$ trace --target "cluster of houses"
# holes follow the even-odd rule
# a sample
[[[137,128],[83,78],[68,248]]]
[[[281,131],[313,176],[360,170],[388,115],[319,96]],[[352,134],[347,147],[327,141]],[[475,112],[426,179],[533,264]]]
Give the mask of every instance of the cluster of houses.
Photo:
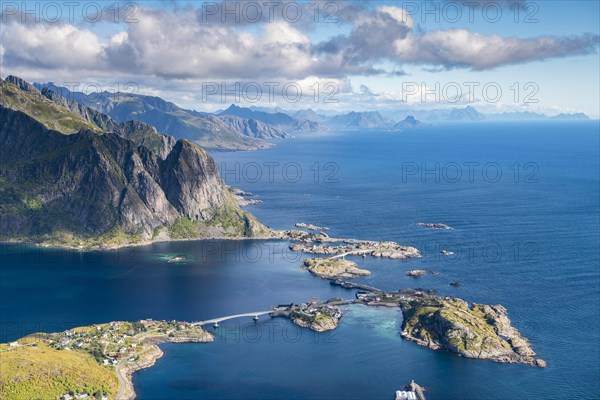
[[[393,292],[373,291],[358,291],[355,296],[358,302],[366,304],[371,303],[397,303],[401,300],[409,300],[417,298],[424,298],[434,296],[435,292],[430,290],[410,289],[402,289],[402,290]]]
[[[338,320],[343,316],[341,310],[338,306],[331,304],[327,303],[323,303],[318,300],[311,300],[311,301],[297,305],[292,310],[295,311],[307,314],[313,315],[317,313],[321,313]]]

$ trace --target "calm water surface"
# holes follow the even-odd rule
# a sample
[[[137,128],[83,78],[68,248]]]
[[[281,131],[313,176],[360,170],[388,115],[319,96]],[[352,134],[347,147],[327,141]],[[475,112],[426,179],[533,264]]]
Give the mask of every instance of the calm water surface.
[[[401,134],[382,132],[327,133],[302,135],[264,151],[214,154],[228,183],[255,193],[264,203],[248,208],[270,227],[288,229],[300,221],[330,227],[329,235],[402,242],[420,247],[425,257],[411,261],[355,259],[374,274],[360,280],[385,289],[420,286],[473,301],[506,306],[513,321],[549,366],[545,369],[465,359],[419,347],[397,336],[402,319],[398,310],[350,306],[337,331],[323,335],[300,329],[284,320],[263,318],[258,324],[241,319],[220,326],[213,344],[164,344],[165,356],[152,368],[137,373],[133,378],[140,399],[255,398],[390,399],[398,386],[413,379],[429,388],[430,399],[591,399],[600,398],[599,158],[598,123],[481,124],[428,127]],[[209,241],[168,243],[108,252],[84,253],[9,245],[1,245],[0,294],[3,343],[33,331],[57,331],[80,325],[120,319],[133,320],[143,318],[198,320],[224,315],[268,309],[271,305],[332,297],[353,298],[354,292],[329,285],[299,269],[301,255],[286,252],[287,244],[275,241]],[[439,271],[416,281],[404,275],[407,270],[416,268]],[[417,222],[442,222],[454,229],[432,230],[413,226]],[[166,264],[168,257],[182,254],[191,258],[188,264]],[[455,256],[441,257],[441,249],[455,251]],[[459,289],[447,285],[455,280],[464,283]]]

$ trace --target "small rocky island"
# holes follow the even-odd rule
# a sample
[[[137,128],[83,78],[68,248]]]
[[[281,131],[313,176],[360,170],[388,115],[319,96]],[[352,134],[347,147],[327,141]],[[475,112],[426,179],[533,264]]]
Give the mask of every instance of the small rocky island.
[[[316,225],[300,222],[295,224],[296,227],[307,229],[313,231],[325,231],[330,229],[327,227],[316,226]]]
[[[183,256],[176,256],[171,258],[166,262],[169,263],[182,263],[188,261],[187,257]]]
[[[416,269],[418,270],[411,270],[406,272],[405,275],[406,275],[413,278],[419,278],[427,274],[438,275],[439,275],[439,272],[426,270]]]
[[[289,245],[290,250],[312,254],[331,255],[357,255],[388,258],[392,259],[417,258],[421,256],[419,250],[411,246],[401,245],[395,242],[389,241],[384,241],[380,242],[364,240],[331,238],[322,232],[317,236],[308,234],[303,237],[293,239],[301,242]],[[323,244],[325,243],[336,243],[334,244]]]
[[[461,299],[450,297],[441,297],[434,292],[421,289],[403,289],[396,292],[373,291],[369,292],[358,292],[354,303],[374,306],[401,307],[403,318],[401,336],[420,345],[436,350],[445,350],[464,357],[483,359],[501,363],[521,363],[545,368],[547,362],[538,358],[528,342],[511,323],[504,307],[500,305],[491,306],[473,303],[472,305]]]
[[[340,304],[345,304],[348,302],[338,299],[333,299],[325,303],[314,301],[299,305],[293,305],[287,312],[286,316],[294,323],[299,326],[310,329],[317,332],[323,332],[332,330],[337,328],[339,321],[342,316],[342,312],[340,308]]]
[[[399,303],[404,317],[401,336],[406,339],[435,350],[442,349],[469,358],[485,359],[502,363],[522,363],[542,367],[546,366],[545,360],[535,358],[536,353],[532,349],[529,343],[510,322],[506,309],[500,305],[491,306],[474,303],[470,305],[462,299],[432,295],[418,295],[413,294],[401,298]]]
[[[246,207],[250,205],[254,205],[262,203],[262,200],[250,198],[247,198],[255,195],[250,192],[244,191],[240,189],[232,187],[227,187],[233,196],[235,201],[239,207]]]
[[[430,228],[435,229],[453,229],[449,226],[441,223],[427,223],[419,222],[415,224],[415,226],[422,227]]]
[[[312,258],[304,261],[304,267],[315,276],[328,279],[337,278],[351,278],[359,276],[366,276],[371,275],[370,271],[363,269],[357,268],[357,264],[354,262],[337,258]]]

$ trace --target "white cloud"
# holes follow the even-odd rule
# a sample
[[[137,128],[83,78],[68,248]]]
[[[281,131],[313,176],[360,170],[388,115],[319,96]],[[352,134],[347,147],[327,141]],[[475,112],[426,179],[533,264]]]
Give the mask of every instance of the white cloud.
[[[31,67],[54,68],[58,66],[65,68],[88,68],[93,69],[98,64],[103,46],[97,36],[89,30],[81,30],[71,25],[65,24],[36,24],[27,25],[14,23],[4,29],[2,36],[2,42],[4,50],[4,62]]]
[[[220,23],[216,19],[203,23],[201,12],[190,7],[173,10],[140,9],[136,16],[139,22],[128,24],[126,29],[102,40],[94,31],[67,24],[23,24],[17,19],[11,19],[3,26],[2,39],[3,64],[11,68],[29,71],[36,76],[69,73],[85,77],[124,75],[152,78],[195,80],[251,80],[303,79],[313,76],[341,79],[354,75],[378,75],[389,76],[406,64],[419,64],[446,69],[455,68],[481,70],[551,58],[595,52],[598,46],[598,35],[586,34],[572,37],[542,36],[531,38],[504,37],[499,35],[486,35],[465,29],[437,30],[421,33],[409,14],[401,7],[385,5],[372,9],[350,5],[340,8],[340,18],[347,30],[319,42],[312,41],[307,33],[312,28],[308,22],[294,24],[279,18],[274,22],[248,23]]]
[[[480,70],[495,68],[500,66],[572,55],[590,53],[597,45],[597,36],[591,35],[584,35],[576,37],[555,37],[545,36],[523,39],[512,37],[502,37],[498,35],[485,35],[464,29],[431,31],[421,35],[410,35],[394,42],[396,56],[401,61],[411,63],[439,65],[449,68],[459,67]]]

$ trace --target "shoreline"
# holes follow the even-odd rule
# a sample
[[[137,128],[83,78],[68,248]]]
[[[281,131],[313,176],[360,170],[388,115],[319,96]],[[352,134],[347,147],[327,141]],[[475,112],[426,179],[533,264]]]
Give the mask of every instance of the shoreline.
[[[536,358],[527,340],[512,325],[503,306],[471,305],[462,299],[438,296],[435,292],[418,289],[405,289],[389,292],[348,280],[371,272],[356,268],[357,264],[343,259],[345,255],[397,258],[421,257],[418,249],[396,243],[330,237],[325,234],[294,230],[277,230],[269,229],[270,235],[258,237],[222,237],[157,240],[143,243],[134,243],[108,248],[83,249],[70,246],[48,245],[23,241],[5,241],[1,243],[22,244],[34,247],[77,250],[81,252],[94,251],[110,251],[126,247],[147,246],[156,243],[165,243],[179,241],[202,241],[219,240],[230,241],[253,240],[270,240],[299,242],[299,245],[289,245],[290,249],[298,252],[329,255],[325,257],[304,260],[303,268],[317,278],[329,280],[330,284],[357,291],[355,299],[321,303],[309,302],[299,305],[292,304],[283,308],[273,308],[269,316],[286,318],[298,326],[320,332],[336,329],[343,314],[338,306],[344,304],[360,304],[373,307],[396,307],[402,311],[404,319],[401,338],[434,350],[445,350],[460,356],[483,359],[504,363],[520,363],[545,367],[547,362]],[[213,342],[215,336],[203,330],[201,325],[178,321],[164,321],[142,320],[154,333],[145,332],[130,336],[130,346],[136,348],[127,355],[110,356],[105,347],[104,355],[113,361],[115,375],[119,383],[119,391],[116,398],[130,400],[136,397],[133,376],[135,372],[152,367],[165,354],[158,345],[165,343]],[[407,322],[413,310],[426,309],[436,306],[441,310],[457,310],[464,314],[466,324],[479,323],[485,330],[490,325],[494,333],[486,331],[480,335],[486,340],[497,339],[496,346],[491,352],[475,354],[471,348],[458,347],[444,338],[449,332],[435,332],[437,326],[421,319],[409,326]],[[490,310],[494,311],[494,324],[489,324]],[[323,271],[316,270],[324,263],[329,263]],[[481,309],[485,311],[487,320],[480,318]],[[440,317],[436,315],[426,317],[432,321]],[[179,332],[180,325],[185,325],[186,331]],[[462,330],[469,336],[470,327]],[[510,349],[504,349],[505,342],[510,344]],[[108,325],[121,323],[113,320]],[[399,256],[389,257],[396,252]],[[438,336],[444,340],[432,339]],[[418,329],[422,337],[415,333]],[[306,264],[312,260],[314,265]],[[447,320],[451,324],[457,321]]]
[[[133,363],[120,362],[115,368],[115,373],[120,384],[119,391],[115,398],[119,400],[134,400],[137,396],[133,382],[133,375],[137,372],[154,366],[158,360],[164,356],[164,353],[158,345],[164,343],[208,343],[214,341],[214,336],[208,332],[205,333],[209,335],[206,340],[201,340],[191,337],[169,338],[168,335],[150,335],[143,338],[141,342],[149,341],[145,343],[144,358],[140,361]]]
[[[121,245],[107,246],[87,248],[60,244],[53,244],[41,243],[28,240],[20,240],[14,239],[0,240],[0,244],[19,245],[23,245],[35,248],[63,250],[72,250],[84,253],[87,252],[108,252],[127,248],[144,247],[160,243],[183,242],[208,241],[216,240],[221,241],[233,241],[256,240],[260,241],[273,240],[285,240],[287,239],[274,236],[246,237],[239,237],[204,237],[180,239],[164,239],[147,241],[135,243],[129,243]]]

